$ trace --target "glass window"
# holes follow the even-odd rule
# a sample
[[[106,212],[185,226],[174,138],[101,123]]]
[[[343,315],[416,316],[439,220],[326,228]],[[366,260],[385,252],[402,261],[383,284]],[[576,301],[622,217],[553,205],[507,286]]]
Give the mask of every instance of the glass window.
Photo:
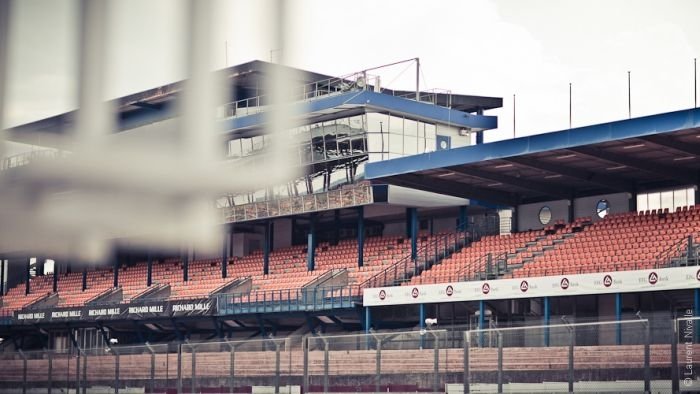
[[[387,133],[389,130],[389,116],[385,114],[375,113],[367,113],[367,130],[370,132],[380,132]]]
[[[253,148],[252,139],[248,138],[242,138],[240,139],[242,147],[241,151],[242,156],[247,156],[251,154],[253,150]]]
[[[659,193],[652,193],[648,194],[648,210],[651,210],[660,208],[661,204],[661,194]]]
[[[661,193],[661,204],[660,208],[662,209],[666,209],[666,208],[670,210],[673,209],[673,191],[667,191]]]
[[[688,196],[688,189],[682,189],[680,190],[675,190],[673,193],[673,210],[674,210],[679,207],[687,206],[688,204],[687,198]]]
[[[402,135],[394,134],[390,134],[389,139],[389,152],[398,155],[402,155],[403,153],[403,137]]]
[[[229,141],[229,156],[233,158],[240,158],[242,155],[241,147],[241,143],[240,139],[235,139],[237,140],[233,140]]]
[[[403,153],[406,155],[418,154],[418,138],[414,136],[410,136],[406,135],[405,137],[404,135],[404,142]]]
[[[608,201],[604,199],[601,200],[600,199],[596,205],[596,215],[600,218],[604,218],[608,215],[610,207]]]
[[[551,221],[552,215],[550,207],[546,206],[544,206],[540,209],[539,214],[539,220],[541,224],[546,225]]]
[[[648,195],[646,194],[639,194],[637,197],[637,210],[640,211],[646,211],[648,208]]]
[[[418,136],[418,122],[413,120],[408,119],[404,119],[404,135],[407,136]]]
[[[253,150],[254,151],[258,151],[263,149],[264,145],[264,138],[261,134],[260,136],[256,136],[252,138]]]
[[[403,135],[404,128],[403,123],[404,119],[400,117],[392,116],[390,116],[389,129],[391,134]]]

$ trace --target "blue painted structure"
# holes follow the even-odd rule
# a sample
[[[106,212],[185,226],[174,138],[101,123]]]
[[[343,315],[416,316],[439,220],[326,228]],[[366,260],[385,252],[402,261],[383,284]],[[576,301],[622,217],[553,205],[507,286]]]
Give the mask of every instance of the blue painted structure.
[[[364,107],[381,111],[387,111],[393,114],[406,115],[412,118],[433,122],[449,124],[455,127],[482,129],[493,129],[497,127],[497,117],[493,116],[475,115],[427,103],[407,99],[370,91],[358,91],[354,92],[341,93],[304,102],[291,103],[290,110],[291,116],[300,116],[322,111],[326,111],[351,106]],[[268,115],[264,112],[232,118],[224,121],[224,128],[227,134],[235,130],[247,129],[261,127],[266,123]]]
[[[403,157],[377,162],[366,163],[365,173],[368,179],[374,179],[432,169],[476,163],[483,161],[529,154],[631,138],[646,136],[700,127],[700,108],[654,115],[607,123],[570,129],[478,145],[469,146]]]
[[[365,207],[361,206],[357,208],[358,213],[357,224],[357,230],[358,252],[358,267],[363,267],[364,263],[364,244],[365,236],[364,213],[364,208]]]
[[[543,326],[550,326],[550,297],[544,297],[543,316]],[[550,331],[548,327],[545,327],[544,332],[544,345],[549,347],[550,341]]]
[[[618,322],[622,320],[622,293],[615,293],[615,318]],[[616,344],[621,346],[622,340],[622,328],[620,324],[616,324]]]

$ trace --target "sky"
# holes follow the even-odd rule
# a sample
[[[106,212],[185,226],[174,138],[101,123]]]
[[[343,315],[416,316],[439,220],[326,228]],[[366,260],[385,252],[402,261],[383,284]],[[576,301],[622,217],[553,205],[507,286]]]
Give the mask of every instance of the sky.
[[[343,75],[396,61],[419,57],[421,65],[421,89],[446,89],[456,94],[504,97],[503,108],[486,112],[499,118],[499,128],[486,132],[486,142],[513,137],[513,94],[515,98],[515,136],[524,136],[569,128],[569,84],[572,83],[572,123],[574,127],[628,118],[627,72],[631,71],[632,117],[693,107],[693,59],[700,56],[700,2],[693,0],[647,1],[497,0],[454,1],[416,0],[355,0],[351,1],[293,0],[285,2],[288,25],[283,52],[287,65],[331,75]],[[14,2],[10,26],[9,73],[5,127],[29,122],[74,109],[77,104],[77,0],[25,0]],[[166,84],[184,78],[185,0],[121,0],[110,3],[108,55],[108,98],[113,98]],[[222,50],[211,60],[217,69],[257,59],[269,61],[276,48],[270,33],[272,0],[216,0],[219,11],[211,24],[216,42]],[[408,63],[380,70],[385,88],[414,90],[415,71]]]

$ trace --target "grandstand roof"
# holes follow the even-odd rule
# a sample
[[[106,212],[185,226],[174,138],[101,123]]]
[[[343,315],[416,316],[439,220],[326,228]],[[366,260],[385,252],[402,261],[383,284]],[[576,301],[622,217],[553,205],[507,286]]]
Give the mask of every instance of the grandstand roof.
[[[113,100],[113,104],[118,109],[119,129],[124,130],[170,117],[174,115],[174,104],[183,82],[179,81],[126,96]],[[273,67],[279,67],[275,64],[257,60],[219,70],[231,84],[230,95],[226,101],[230,102],[258,96],[264,93],[264,87]],[[59,134],[70,130],[76,111],[72,111],[11,128],[7,130],[7,140],[31,143],[35,140],[31,137],[34,132]],[[448,102],[453,110],[465,112],[474,112],[502,107],[502,98],[449,94],[435,94],[436,104],[447,107]],[[298,85],[328,80],[336,77],[289,67],[289,74]],[[405,96],[411,92],[383,88],[382,94],[390,96]]]
[[[366,171],[368,179],[434,192],[511,206],[524,203],[573,198],[615,192],[638,192],[655,189],[699,184],[700,178],[700,109],[690,109],[536,135],[434,152],[367,164]]]

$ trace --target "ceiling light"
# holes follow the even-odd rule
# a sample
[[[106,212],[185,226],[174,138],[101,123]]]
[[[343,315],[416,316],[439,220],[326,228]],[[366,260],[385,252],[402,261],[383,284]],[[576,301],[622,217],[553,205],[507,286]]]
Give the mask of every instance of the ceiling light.
[[[494,183],[486,185],[489,187],[493,187],[503,185],[503,183],[497,182],[499,183]]]
[[[627,150],[628,149],[633,149],[643,147],[646,145],[643,143],[639,143],[641,144],[636,144],[625,146],[621,149]]]
[[[691,160],[695,158],[695,156],[684,156],[686,157],[682,157],[674,158],[673,161],[682,161]]]
[[[610,167],[606,168],[606,170],[614,170],[623,169],[627,167],[628,166],[622,165],[618,166]]]
[[[559,160],[567,159],[569,158],[576,157],[576,154],[565,154],[567,155],[557,156],[556,159]]]
[[[508,168],[513,167],[513,164],[511,163],[509,164],[504,164],[498,165],[493,168],[497,169]]]
[[[456,174],[453,172],[449,172],[445,173],[437,175],[439,177],[445,177],[450,176]]]
[[[553,179],[562,177],[562,175],[560,174],[557,174],[553,175],[548,175],[543,178],[547,179]]]

